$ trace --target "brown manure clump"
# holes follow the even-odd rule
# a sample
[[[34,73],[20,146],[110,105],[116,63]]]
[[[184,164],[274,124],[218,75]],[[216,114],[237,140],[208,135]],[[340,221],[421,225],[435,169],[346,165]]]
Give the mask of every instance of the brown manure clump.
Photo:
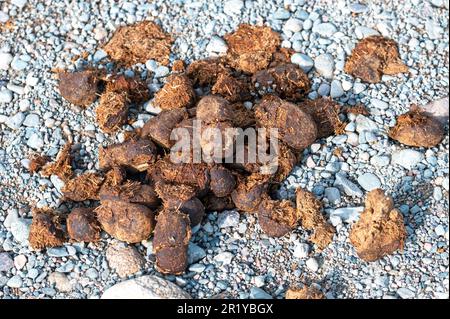
[[[103,48],[107,54],[111,57],[111,59],[127,66],[130,66],[137,63],[144,63],[148,60],[153,59],[164,65],[168,65],[171,46],[173,41],[171,36],[164,32],[160,26],[150,21],[142,21],[129,26],[123,26],[118,28],[110,40]]]
[[[96,242],[100,240],[101,228],[96,218],[96,216],[92,208],[74,208],[68,216],[66,221],[67,225],[67,231],[70,238],[71,239],[76,242]]]
[[[406,231],[402,214],[395,208],[392,197],[385,195],[382,189],[374,189],[367,194],[365,205],[365,209],[361,214],[359,219],[352,228],[350,234],[350,241],[355,248],[359,257],[365,261],[371,262],[377,260],[398,250],[403,250],[404,244],[406,237]]]
[[[189,78],[193,81],[194,85],[205,86],[210,85],[214,85],[221,74],[227,74],[231,73],[230,68],[226,66],[223,60],[218,58],[211,58],[207,59],[194,61],[187,67],[186,74]]]
[[[71,103],[78,106],[86,107],[93,103],[97,99],[98,81],[98,71],[88,69],[88,70],[72,72],[66,72],[66,71],[58,73],[59,81],[59,90],[62,97]]]
[[[287,290],[286,293],[285,299],[325,299],[325,297],[322,292],[318,289],[312,286],[307,287],[306,285],[301,288],[292,288],[292,287]]]
[[[389,135],[392,139],[396,140],[405,145],[417,147],[433,147],[440,143],[444,136],[444,130],[439,121],[429,116],[418,110],[412,110],[399,116],[396,125],[390,130]]]
[[[122,166],[132,171],[142,172],[147,170],[150,165],[156,160],[157,149],[153,142],[146,138],[140,138],[127,141],[106,147],[100,147],[98,156],[100,169],[107,170],[115,166]]]
[[[162,210],[157,217],[157,222],[154,234],[153,245],[156,257],[156,268],[159,272],[169,274],[182,274],[185,270],[187,266],[187,250],[191,234],[190,222],[188,216],[176,210]]]
[[[176,109],[164,110],[156,116],[147,121],[142,129],[141,134],[142,137],[147,137],[151,138],[154,142],[161,146],[165,148],[169,148],[174,145],[174,141],[170,138],[173,130],[176,126],[184,120],[188,118],[188,114],[185,108],[180,108]]]
[[[229,64],[234,68],[241,71],[252,74],[267,67],[281,42],[279,34],[274,31],[269,27],[259,26],[255,26],[247,24],[241,24],[235,32],[225,35],[225,39],[228,45],[227,58]]]
[[[359,41],[353,50],[350,56],[347,60],[344,69],[345,72],[359,78],[368,83],[379,83],[383,74],[391,75],[408,72],[408,68],[400,59],[397,45],[395,41],[381,36],[370,36]]]
[[[98,200],[98,194],[103,182],[104,178],[98,174],[94,173],[85,173],[67,181],[64,186],[61,190],[66,200],[75,201],[80,202],[78,201],[93,200]]]
[[[107,91],[101,95],[99,104],[95,111],[96,115],[97,122],[101,130],[106,133],[112,133],[116,131],[125,124],[127,123],[128,117],[128,109],[127,94],[123,92],[119,93],[114,91]]]
[[[290,100],[297,100],[304,97],[310,91],[310,82],[305,72],[295,64],[289,63],[282,63],[268,69],[259,71],[253,75],[252,81],[258,84],[260,89],[261,88],[265,89],[274,87],[274,91],[282,98]]]
[[[265,175],[261,175],[257,173],[255,173],[247,177],[239,177],[236,187],[231,194],[231,197],[237,209],[246,212],[251,212],[256,211],[262,199],[263,195],[267,192],[268,186],[268,181],[269,177]]]
[[[330,136],[334,134],[343,134],[345,130],[346,123],[342,122],[339,117],[339,115],[341,108],[339,104],[335,102],[330,98],[319,98],[314,100],[306,100],[300,104],[300,108],[305,112],[311,115],[315,122],[317,127],[318,133],[318,138],[322,138]]]
[[[170,109],[185,108],[191,107],[195,100],[196,96],[190,79],[186,75],[182,74],[173,74],[168,77],[166,82],[162,89],[156,93],[154,101],[155,105],[159,107],[164,110]]]
[[[296,210],[292,204],[289,200],[276,200],[264,199],[259,206],[258,213],[258,221],[261,228],[268,236],[275,237],[281,237],[293,230],[297,224],[298,219]]]
[[[49,248],[63,245],[65,241],[65,235],[61,227],[61,221],[59,216],[54,212],[50,210],[44,209],[37,209],[33,211],[33,218],[32,223],[30,227],[29,238],[29,243],[31,248],[36,250],[40,250],[44,248]]]
[[[47,164],[43,167],[41,171],[41,176],[48,177],[52,175],[56,175],[63,181],[67,181],[73,176],[73,172],[71,164],[72,160],[71,152],[72,144],[67,142],[59,152],[55,161]]]
[[[310,239],[316,245],[319,250],[325,249],[331,242],[336,231],[332,225],[327,222],[322,212],[322,203],[310,192],[299,187],[296,192],[297,213],[302,227],[314,231]]]
[[[317,127],[312,117],[296,105],[285,101],[274,95],[266,95],[256,107],[255,112],[255,116],[258,124],[263,127],[269,129],[273,128],[278,129],[279,139],[295,150],[303,150],[314,142],[317,137]]]
[[[34,154],[29,157],[29,166],[28,168],[30,173],[32,173],[32,174],[39,171],[47,164],[50,159],[46,156],[43,156],[38,154]]]
[[[212,94],[217,94],[222,96],[228,101],[232,103],[235,102],[246,100],[251,98],[249,85],[245,80],[234,77],[228,73],[220,73],[214,85],[211,90]]]
[[[113,237],[122,241],[129,243],[138,243],[148,238],[151,234],[155,225],[153,211],[144,205],[131,203],[119,200],[109,200],[101,202],[101,205],[96,208],[95,211],[98,220],[104,230]]]

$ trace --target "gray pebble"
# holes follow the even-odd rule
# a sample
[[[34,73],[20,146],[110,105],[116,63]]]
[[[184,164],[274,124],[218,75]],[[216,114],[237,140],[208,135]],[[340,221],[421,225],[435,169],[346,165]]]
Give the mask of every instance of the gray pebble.
[[[305,258],[308,256],[309,252],[309,245],[305,243],[299,243],[295,245],[293,253],[293,256],[297,258]]]
[[[17,112],[14,116],[9,117],[5,124],[10,128],[14,130],[16,130],[20,128],[23,123],[25,119],[25,115],[21,112]]]
[[[324,97],[329,95],[330,91],[330,85],[326,83],[322,83],[319,87],[317,91],[320,96]]]
[[[273,299],[273,297],[269,294],[260,288],[258,287],[252,287],[250,290],[250,299]]]
[[[335,186],[341,186],[344,191],[348,196],[357,197],[362,197],[363,193],[359,187],[355,184],[346,178],[343,174],[339,173],[337,174],[336,175]]]
[[[13,268],[14,267],[14,263],[13,260],[8,253],[4,252],[1,252],[0,255],[0,272],[7,272]]]
[[[23,125],[29,127],[38,127],[40,123],[40,119],[38,115],[33,113],[29,113],[25,118]]]
[[[9,53],[4,53],[0,52],[0,70],[8,70],[13,59],[13,56]],[[0,16],[2,12],[0,10]]]
[[[65,247],[54,247],[47,249],[47,255],[51,257],[55,257],[59,258],[64,257],[70,256],[69,255]]]
[[[291,62],[298,65],[298,66],[306,72],[309,72],[312,68],[314,65],[314,61],[308,56],[304,54],[298,53],[296,53],[291,56]]]
[[[326,38],[330,38],[337,30],[337,28],[331,23],[318,23],[320,24],[315,24],[312,29],[313,32],[317,33],[322,37]]]
[[[411,299],[415,297],[415,293],[409,289],[407,288],[402,288],[404,287],[397,289],[397,294],[403,299]]]
[[[331,98],[336,98],[341,97],[344,93],[341,83],[339,80],[334,80],[331,82],[331,86],[330,93]]]
[[[318,73],[327,79],[331,79],[333,77],[334,67],[334,62],[333,57],[329,54],[320,54],[314,61],[314,66]]]
[[[339,191],[340,190],[334,187],[326,187],[324,193],[325,191],[325,196],[328,200],[330,204],[336,204],[340,202],[341,200],[341,196]]]
[[[419,163],[424,159],[424,154],[418,151],[410,149],[402,149],[404,150],[397,151],[393,153],[392,158],[392,162],[393,164],[397,164],[409,170],[416,166]]]
[[[244,5],[244,2],[241,0],[228,0],[230,1],[226,1],[223,8],[224,13],[230,16],[236,15],[240,13]]]
[[[371,173],[364,173],[358,177],[358,182],[362,188],[363,188],[367,191],[370,191],[374,189],[379,188],[381,187],[381,183],[379,179],[375,174]]]
[[[339,217],[339,219],[346,223],[352,223],[358,220],[361,213],[364,209],[364,207],[341,207],[343,208],[338,208],[330,212],[330,218],[335,217]]]
[[[3,88],[5,89],[0,89],[0,103],[10,103],[12,101],[13,97],[12,93],[9,89]]]
[[[319,264],[317,260],[315,258],[311,257],[306,262],[306,264],[307,268],[314,272],[317,272],[319,269]]]
[[[21,276],[15,275],[8,280],[7,285],[8,287],[15,288],[20,288],[22,286],[23,282],[22,278],[20,277]]]
[[[219,214],[218,217],[217,224],[219,228],[234,227],[238,225],[239,223],[240,214],[237,211],[233,210],[231,211],[225,211]]]

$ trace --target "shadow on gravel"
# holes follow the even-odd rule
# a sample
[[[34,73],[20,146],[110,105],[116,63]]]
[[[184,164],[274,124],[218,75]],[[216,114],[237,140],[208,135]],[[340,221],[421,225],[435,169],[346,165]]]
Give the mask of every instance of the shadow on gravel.
[[[416,230],[424,224],[426,214],[428,214],[431,207],[431,200],[433,197],[433,186],[430,181],[423,178],[417,179],[413,176],[404,176],[401,181],[395,188],[395,194],[392,195],[396,208],[402,212],[408,236],[406,241],[414,241]],[[413,180],[414,181],[419,183],[416,185],[412,185]]]

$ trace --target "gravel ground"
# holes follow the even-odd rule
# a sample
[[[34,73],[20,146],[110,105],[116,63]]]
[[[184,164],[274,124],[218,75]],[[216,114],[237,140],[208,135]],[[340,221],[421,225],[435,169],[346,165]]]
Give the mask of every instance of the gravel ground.
[[[62,145],[71,140],[75,143],[77,173],[97,168],[97,150],[99,145],[120,141],[126,128],[114,136],[101,133],[95,122],[94,105],[82,111],[60,98],[53,68],[79,68],[92,63],[107,68],[111,67],[100,48],[117,26],[146,19],[155,20],[176,37],[171,58],[189,61],[225,52],[227,48],[221,36],[234,30],[239,23],[266,23],[283,35],[283,45],[299,52],[292,60],[309,72],[312,82],[311,98],[328,95],[345,104],[363,103],[370,111],[370,116],[351,117],[345,134],[321,140],[306,150],[301,163],[284,182],[279,192],[281,198],[293,198],[295,189],[301,186],[313,191],[321,200],[338,232],[333,243],[319,254],[308,241],[308,233],[300,228],[280,239],[269,238],[262,233],[254,217],[233,212],[210,213],[191,239],[189,272],[182,276],[164,276],[195,297],[282,298],[290,284],[317,283],[328,298],[449,298],[448,162],[449,142],[448,132],[439,146],[430,149],[410,148],[387,139],[386,130],[395,124],[395,116],[405,112],[413,102],[423,106],[448,96],[449,68],[448,0],[414,1],[367,1],[356,3],[347,1],[259,0],[255,1],[157,0],[149,4],[144,1],[73,1],[1,0],[0,9],[0,298],[99,298],[104,291],[137,270],[130,278],[154,273],[151,240],[134,247],[125,246],[104,234],[105,240],[98,244],[74,244],[41,252],[29,251],[27,240],[32,206],[50,206],[66,213],[70,208],[60,200],[61,181],[56,177],[46,179],[28,172],[28,155],[35,151],[54,157]],[[352,222],[359,213],[367,190],[379,185],[393,196],[396,205],[404,215],[408,233],[405,250],[371,263],[361,262],[347,238]],[[410,67],[410,74],[383,77],[382,83],[366,85],[343,72],[344,60],[358,40],[375,32],[398,41],[402,60]],[[149,62],[134,69],[154,78],[150,89],[157,91],[169,70]],[[142,109],[131,110],[137,128],[151,117],[151,103]],[[430,104],[430,108],[446,108],[446,100]],[[335,151],[338,147],[343,151],[339,157]],[[357,187],[350,192],[349,183]]]

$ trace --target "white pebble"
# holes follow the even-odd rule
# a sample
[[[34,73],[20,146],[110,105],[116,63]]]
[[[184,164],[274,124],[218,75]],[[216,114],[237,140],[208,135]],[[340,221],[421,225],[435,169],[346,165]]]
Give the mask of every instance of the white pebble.
[[[284,26],[284,30],[289,31],[294,33],[297,32],[301,31],[302,27],[302,21],[298,19],[295,18],[291,18],[287,20]]]
[[[334,62],[333,57],[329,54],[321,54],[314,60],[314,64],[315,68],[319,74],[328,79],[331,79],[333,76],[334,66]]]
[[[24,126],[31,127],[38,127],[40,123],[40,119],[38,115],[33,113],[31,113],[27,115],[23,123]]]
[[[8,70],[10,66],[10,64],[13,59],[12,55],[8,53],[0,53],[0,70]]]
[[[14,130],[16,130],[20,128],[25,119],[25,115],[21,112],[19,112],[14,115],[8,118],[8,119],[5,124],[10,128]]]
[[[306,72],[309,72],[312,68],[314,65],[314,61],[308,56],[304,54],[298,53],[296,53],[291,56],[291,62],[298,65],[298,66]]]
[[[299,244],[295,245],[293,253],[293,256],[297,258],[305,258],[308,256],[309,252],[309,245],[305,243],[297,243]]]
[[[0,89],[0,103],[10,103],[12,101],[13,97],[12,92],[9,90],[5,88],[4,89]]]
[[[377,188],[381,187],[381,183],[379,179],[375,174],[371,173],[364,173],[358,177],[358,182],[362,188],[363,188],[367,191],[370,191]]]
[[[306,264],[307,268],[314,272],[318,271],[319,267],[319,265],[318,261],[314,258],[310,257],[306,262]]]

